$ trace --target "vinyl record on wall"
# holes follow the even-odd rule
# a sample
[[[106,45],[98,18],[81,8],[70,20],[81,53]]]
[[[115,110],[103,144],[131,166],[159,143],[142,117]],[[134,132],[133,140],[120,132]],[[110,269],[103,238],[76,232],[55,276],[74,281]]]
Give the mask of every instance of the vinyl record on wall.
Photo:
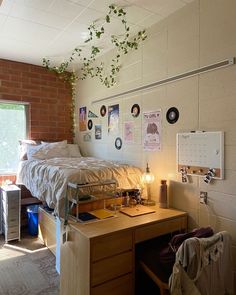
[[[131,113],[133,117],[138,117],[140,113],[140,106],[138,104],[134,104],[131,109]]]
[[[93,126],[93,122],[90,118],[90,120],[88,120],[88,129],[91,130]]]
[[[115,141],[115,145],[116,149],[120,150],[122,146],[122,139],[119,137],[117,137]]]
[[[103,118],[106,114],[106,106],[104,105],[102,105],[100,109],[100,114]]]
[[[166,114],[166,118],[168,122],[168,123],[173,124],[177,122],[179,118],[179,112],[177,108],[173,107],[169,108]]]

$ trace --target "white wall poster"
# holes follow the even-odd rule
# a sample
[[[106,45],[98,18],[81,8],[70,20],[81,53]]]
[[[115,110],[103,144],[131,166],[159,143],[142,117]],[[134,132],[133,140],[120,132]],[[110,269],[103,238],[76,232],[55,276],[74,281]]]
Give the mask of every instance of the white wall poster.
[[[144,146],[144,150],[147,151],[160,151],[161,147],[161,112],[160,110],[158,111],[143,112],[143,130]]]
[[[119,104],[117,104],[108,107],[108,133],[113,135],[118,133],[119,129]]]
[[[124,139],[125,143],[133,143],[134,141],[134,123],[131,121],[127,122],[124,122]]]

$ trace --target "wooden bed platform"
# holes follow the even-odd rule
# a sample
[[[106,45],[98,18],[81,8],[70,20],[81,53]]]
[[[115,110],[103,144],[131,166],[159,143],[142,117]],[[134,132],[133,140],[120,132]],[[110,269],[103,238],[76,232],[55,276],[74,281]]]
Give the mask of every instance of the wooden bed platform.
[[[43,208],[39,207],[39,213],[38,211],[39,217],[38,215],[39,229],[39,237],[53,254],[56,256],[56,217],[51,214],[45,210]]]

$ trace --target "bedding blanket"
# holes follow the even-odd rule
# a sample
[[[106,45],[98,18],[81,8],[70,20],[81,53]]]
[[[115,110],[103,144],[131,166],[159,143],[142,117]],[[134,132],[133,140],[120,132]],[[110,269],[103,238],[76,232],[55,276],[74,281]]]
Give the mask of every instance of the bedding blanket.
[[[60,215],[63,213],[64,200],[66,193],[67,183],[70,182],[81,184],[96,182],[103,180],[110,180],[112,179],[117,181],[118,188],[127,189],[131,189],[141,187],[141,178],[142,172],[139,168],[117,162],[98,159],[90,157],[82,157],[78,158],[55,158],[43,160],[31,160],[23,161],[19,167],[17,178],[17,183],[25,185],[32,195],[47,203],[49,207],[54,208],[56,212]]]

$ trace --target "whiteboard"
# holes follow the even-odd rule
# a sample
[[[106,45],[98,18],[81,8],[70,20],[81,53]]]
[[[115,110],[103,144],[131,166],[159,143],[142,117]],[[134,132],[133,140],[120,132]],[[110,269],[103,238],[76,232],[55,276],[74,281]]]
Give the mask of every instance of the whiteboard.
[[[179,172],[181,168],[187,169],[187,174],[192,174],[204,176],[208,171],[210,169],[216,169],[216,178],[223,179],[224,175],[224,133],[220,131],[215,132],[201,132],[179,133],[177,135],[177,168]]]

